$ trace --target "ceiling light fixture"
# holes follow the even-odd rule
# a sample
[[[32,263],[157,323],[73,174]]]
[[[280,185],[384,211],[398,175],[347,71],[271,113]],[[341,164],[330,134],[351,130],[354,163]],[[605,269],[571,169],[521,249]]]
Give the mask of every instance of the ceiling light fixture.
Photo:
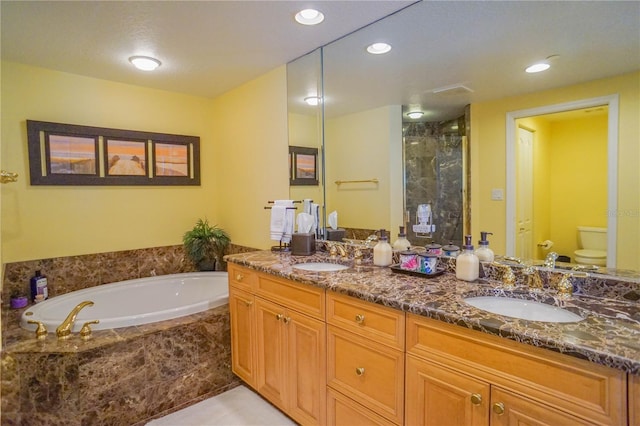
[[[299,23],[303,25],[316,25],[320,23],[324,20],[324,15],[320,11],[313,9],[305,9],[298,12],[295,16],[295,20]]]
[[[129,58],[130,62],[137,68],[144,71],[150,71],[154,70],[160,66],[161,62],[155,58],[144,56],[133,56]]]
[[[305,97],[304,100],[308,105],[313,106],[317,106],[320,102],[320,98],[316,96],[307,96],[309,97]]]
[[[551,62],[559,57],[559,55],[551,55],[544,60],[531,65],[524,70],[528,73],[536,73],[548,70],[551,66]]]
[[[377,42],[372,44],[368,46],[366,50],[370,53],[373,54],[382,54],[386,53],[390,51],[392,47],[389,44],[381,42]]]
[[[421,111],[414,111],[406,114],[409,118],[413,119],[417,119],[422,117],[425,114]]]

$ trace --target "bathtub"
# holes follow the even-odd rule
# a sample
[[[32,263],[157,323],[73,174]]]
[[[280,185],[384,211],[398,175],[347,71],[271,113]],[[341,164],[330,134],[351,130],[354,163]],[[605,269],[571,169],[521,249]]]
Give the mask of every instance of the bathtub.
[[[94,306],[87,306],[78,313],[72,332],[78,332],[85,322],[98,319],[100,323],[90,325],[93,330],[111,329],[146,324],[180,317],[200,312],[226,304],[228,299],[227,272],[196,272],[159,276],[137,279],[102,285],[72,292],[54,297],[31,307],[22,314],[21,327],[34,331],[36,326],[26,321],[33,320],[42,322],[50,333],[55,331],[75,306],[84,301],[94,301]]]

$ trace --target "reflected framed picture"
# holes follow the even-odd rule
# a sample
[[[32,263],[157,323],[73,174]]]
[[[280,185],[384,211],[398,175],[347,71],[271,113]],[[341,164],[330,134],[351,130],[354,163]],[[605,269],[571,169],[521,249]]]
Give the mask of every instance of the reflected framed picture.
[[[317,166],[318,156],[318,148],[291,146],[289,147],[290,185],[318,185],[318,170]]]

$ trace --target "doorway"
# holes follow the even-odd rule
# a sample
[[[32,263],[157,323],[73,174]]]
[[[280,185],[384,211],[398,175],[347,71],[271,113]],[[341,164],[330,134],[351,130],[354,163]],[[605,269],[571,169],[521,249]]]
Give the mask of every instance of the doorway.
[[[506,148],[507,192],[506,207],[507,211],[506,230],[506,253],[511,256],[518,255],[517,250],[520,227],[518,213],[521,203],[518,198],[519,189],[518,170],[517,162],[520,132],[518,125],[521,119],[537,117],[547,114],[552,114],[577,110],[589,109],[594,110],[600,107],[606,107],[608,114],[606,121],[606,165],[604,190],[605,194],[604,208],[608,211],[615,211],[617,204],[617,156],[618,134],[618,95],[608,96],[511,112],[507,114],[507,144]],[[536,247],[538,240],[546,240],[544,234],[550,232],[550,218],[539,220],[535,216],[540,216],[539,209],[534,202],[532,218],[532,251],[538,254],[526,258],[539,258],[545,256]],[[617,225],[615,215],[606,215],[603,226],[607,227],[607,267],[614,268],[616,264],[616,241]],[[533,172],[533,193],[548,191],[553,185],[558,186],[564,184],[556,180],[551,181],[547,172],[537,173]],[[566,183],[565,188],[566,198],[576,192],[575,184]],[[571,229],[562,229],[571,234],[571,239],[577,244],[576,228],[572,224]],[[549,206],[549,217],[553,219],[555,215],[562,213],[562,209],[555,209]],[[601,208],[598,213],[603,213]],[[539,221],[541,225],[537,226]]]

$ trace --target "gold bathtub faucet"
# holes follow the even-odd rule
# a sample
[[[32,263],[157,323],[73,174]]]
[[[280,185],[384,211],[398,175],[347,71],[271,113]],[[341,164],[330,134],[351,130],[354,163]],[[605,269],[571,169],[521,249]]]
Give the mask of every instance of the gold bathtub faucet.
[[[69,337],[77,316],[80,311],[85,307],[94,305],[94,301],[83,301],[73,308],[64,321],[58,326],[56,330],[56,334],[59,339],[65,339]]]

